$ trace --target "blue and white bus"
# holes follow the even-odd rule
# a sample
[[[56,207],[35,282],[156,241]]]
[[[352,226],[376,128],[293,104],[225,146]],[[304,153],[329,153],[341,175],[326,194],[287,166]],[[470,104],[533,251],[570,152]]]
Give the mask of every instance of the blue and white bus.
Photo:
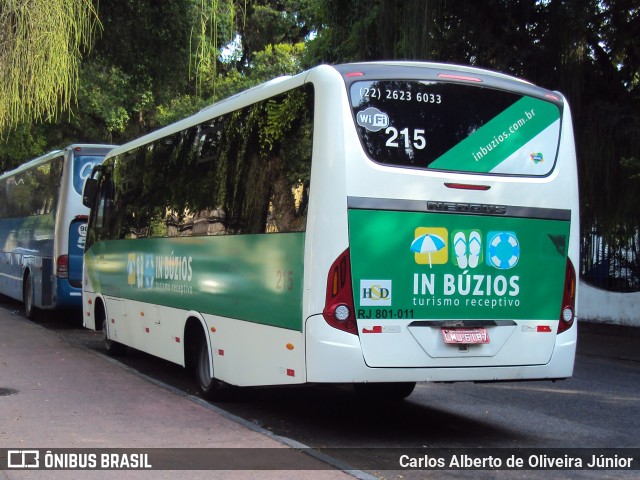
[[[101,163],[104,157],[114,146],[108,145],[78,145],[69,146],[62,150],[55,151],[30,161],[0,176],[0,293],[23,302],[26,316],[33,319],[36,309],[77,308],[81,306],[82,259],[89,210],[83,206],[81,197],[84,182],[95,165]]]

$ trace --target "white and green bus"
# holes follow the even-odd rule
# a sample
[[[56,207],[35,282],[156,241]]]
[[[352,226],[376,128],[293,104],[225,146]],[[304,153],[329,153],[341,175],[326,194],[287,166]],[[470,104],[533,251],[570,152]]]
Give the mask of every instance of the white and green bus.
[[[24,303],[25,314],[32,319],[39,309],[74,309],[82,311],[82,263],[87,222],[89,211],[82,203],[82,192],[84,181],[90,174],[94,165],[99,164],[113,146],[107,145],[75,144],[29,161],[13,170],[0,175],[0,293]]]
[[[426,63],[386,62],[317,67],[298,75],[274,80],[216,104],[188,118],[113,150],[87,183],[86,202],[92,207],[85,253],[84,296],[85,326],[102,330],[109,351],[131,347],[194,369],[201,389],[210,398],[221,396],[232,386],[352,383],[358,392],[389,398],[406,398],[418,382],[493,381],[565,378],[572,375],[576,344],[576,267],[578,260],[578,195],[575,151],[569,107],[562,95],[505,75],[468,67]]]

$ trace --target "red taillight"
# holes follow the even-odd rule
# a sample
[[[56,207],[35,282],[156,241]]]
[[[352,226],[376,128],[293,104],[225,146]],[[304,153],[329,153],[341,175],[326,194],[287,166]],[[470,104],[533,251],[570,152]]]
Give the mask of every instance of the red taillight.
[[[569,329],[573,324],[575,317],[576,282],[576,277],[575,270],[570,259],[567,259],[565,278],[562,303],[559,320],[558,333],[561,333]]]
[[[68,278],[69,274],[69,260],[67,255],[62,255],[57,258],[56,265],[56,274],[57,278]]]
[[[453,189],[472,190],[485,191],[490,189],[491,187],[487,185],[475,185],[471,184],[451,183],[445,182],[445,187]]]
[[[325,307],[323,311],[323,316],[327,323],[333,327],[353,334],[357,334],[357,328],[353,303],[353,296],[351,284],[350,259],[348,248],[335,260],[330,269],[327,280],[327,285]]]
[[[477,83],[482,83],[482,80],[479,78],[465,75],[455,74],[449,74],[441,73],[437,75],[437,76],[444,79],[453,80],[463,81]]]

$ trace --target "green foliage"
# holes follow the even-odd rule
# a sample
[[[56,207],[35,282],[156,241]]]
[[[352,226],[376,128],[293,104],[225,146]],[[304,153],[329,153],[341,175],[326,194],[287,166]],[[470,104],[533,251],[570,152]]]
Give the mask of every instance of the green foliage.
[[[475,65],[509,73],[565,94],[572,109],[579,166],[580,191],[582,200],[581,223],[583,239],[595,232],[613,245],[627,244],[629,238],[640,236],[640,189],[638,185],[640,141],[640,51],[637,30],[640,20],[640,0],[548,0],[488,0],[480,2],[469,0],[450,2],[443,0],[382,0],[374,2],[363,0],[318,0],[316,12],[320,26],[317,38],[310,42],[304,60],[307,67],[322,62],[342,62],[389,59],[431,60]],[[636,271],[640,266],[640,252],[636,257]]]
[[[96,18],[91,0],[4,0],[0,6],[0,134],[9,127],[14,127],[20,123],[35,120],[50,120],[56,117],[60,111],[69,107],[78,85],[78,67],[81,49],[90,46]]]
[[[301,60],[304,49],[304,43],[292,44],[267,45],[263,51],[254,53],[251,68],[243,73],[232,67],[225,75],[218,75],[215,84],[215,89],[205,89],[201,96],[191,95],[181,95],[164,104],[158,106],[155,119],[159,126],[169,124],[193,114],[205,107],[215,102],[282,75],[292,75],[301,72]]]
[[[7,132],[6,141],[0,141],[0,173],[10,170],[31,159],[46,153],[48,149],[47,140],[41,129],[24,123],[21,123]]]
[[[280,75],[293,74],[316,64],[388,59],[430,60],[474,65],[510,73],[565,94],[572,109],[579,165],[583,237],[594,230],[621,245],[630,233],[640,231],[640,77],[640,50],[636,26],[640,23],[640,0],[456,0],[201,0],[169,0],[161,2],[142,0],[112,0],[99,3],[99,17],[104,28],[92,51],[75,74],[77,88],[54,95],[58,108],[40,112],[41,119],[66,107],[71,113],[51,125],[18,123],[12,131],[1,128],[7,141],[0,145],[0,169],[5,169],[52,149],[74,141],[121,143],[194,113],[212,103]],[[29,5],[43,5],[30,16],[41,24],[54,6],[75,4],[75,8],[88,8],[87,0],[33,0]],[[0,26],[18,19],[15,6],[25,4],[25,0],[4,0],[0,9]],[[6,40],[11,28],[0,28],[0,83],[8,81]],[[77,62],[77,42],[66,43],[56,36],[46,41],[67,46]],[[0,89],[0,118],[7,100]],[[43,38],[33,33],[33,40],[42,48]],[[18,76],[28,87],[33,76]],[[68,103],[70,93],[77,93],[77,103]],[[52,45],[49,55],[62,56]],[[23,111],[37,111],[25,102]],[[75,30],[76,39],[87,38],[83,36]]]
[[[191,76],[195,81],[197,95],[201,92],[205,84],[215,89],[215,79],[217,72],[217,65],[221,47],[228,44],[233,40],[234,26],[236,18],[236,8],[233,0],[199,0],[197,7],[199,20],[193,28],[191,36],[191,53],[193,65]]]

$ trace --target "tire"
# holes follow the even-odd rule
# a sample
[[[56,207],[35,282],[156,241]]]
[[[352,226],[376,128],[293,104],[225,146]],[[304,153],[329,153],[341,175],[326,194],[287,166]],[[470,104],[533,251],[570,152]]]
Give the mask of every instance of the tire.
[[[103,338],[103,343],[106,350],[109,355],[113,356],[117,356],[125,354],[127,350],[126,346],[110,339],[108,333],[108,324],[106,316],[103,309],[99,308],[96,312],[96,321],[101,327]]]
[[[203,397],[208,400],[218,401],[231,399],[233,391],[233,387],[226,383],[211,376],[210,369],[209,349],[206,340],[202,338],[199,345],[197,359],[195,366],[195,370],[198,386]]]
[[[372,401],[399,401],[405,399],[413,392],[416,384],[415,382],[410,382],[388,383],[384,382],[382,383],[359,383],[353,384],[354,390],[358,396],[366,397],[367,400]]]
[[[37,316],[36,311],[33,302],[33,287],[30,273],[27,273],[23,286],[23,295],[24,313],[27,318],[31,320],[35,320]]]

